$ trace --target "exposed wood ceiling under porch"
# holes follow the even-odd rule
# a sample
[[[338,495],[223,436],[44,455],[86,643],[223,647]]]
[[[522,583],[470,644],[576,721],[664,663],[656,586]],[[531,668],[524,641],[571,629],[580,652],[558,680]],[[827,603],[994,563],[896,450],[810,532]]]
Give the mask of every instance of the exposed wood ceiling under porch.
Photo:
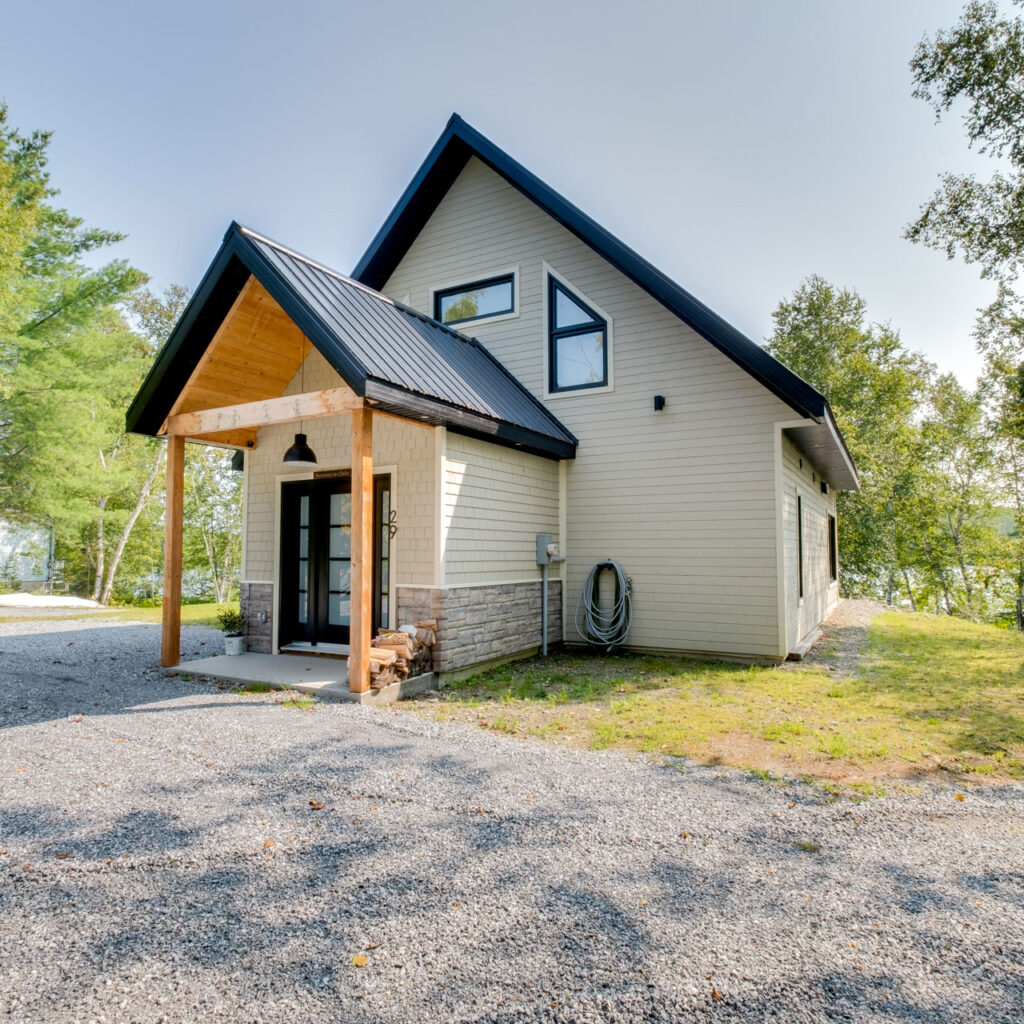
[[[172,419],[179,415],[280,398],[312,349],[312,344],[256,278],[250,276],[174,404],[160,432],[165,435]],[[236,426],[230,430],[213,431],[175,430],[200,440],[238,447],[254,447],[258,426]]]

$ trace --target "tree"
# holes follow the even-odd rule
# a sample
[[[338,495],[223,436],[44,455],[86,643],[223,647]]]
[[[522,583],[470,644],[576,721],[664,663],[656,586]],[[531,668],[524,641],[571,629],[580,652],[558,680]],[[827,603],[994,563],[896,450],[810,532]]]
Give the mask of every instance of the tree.
[[[185,475],[184,534],[184,563],[186,568],[202,568],[211,582],[215,602],[227,602],[236,590],[241,558],[241,533],[242,475],[231,471],[231,453],[215,447],[194,445],[187,448]]]
[[[984,182],[972,175],[944,174],[941,185],[906,232],[910,239],[944,251],[950,259],[958,253],[968,262],[980,264],[983,275],[1012,285],[1024,266],[1024,20],[1002,16],[995,3],[975,0],[967,5],[957,26],[921,40],[910,63],[915,83],[914,95],[932,105],[939,120],[960,100],[967,104],[964,122],[970,147],[1007,164]],[[1016,6],[1024,6],[1024,0],[1012,0]]]
[[[827,396],[859,470],[863,487],[857,493],[839,493],[839,536],[844,566],[844,586],[849,594],[890,598],[902,578],[912,602],[913,592],[908,576],[914,550],[908,526],[913,520],[913,508],[919,485],[921,439],[915,423],[915,413],[928,387],[933,368],[921,356],[906,351],[891,327],[867,324],[865,301],[854,291],[838,288],[816,275],[805,280],[790,299],[782,301],[773,314],[775,328],[766,349]]]
[[[925,534],[926,565],[942,588],[947,612],[980,619],[985,611],[984,597],[992,588],[1001,554],[992,472],[994,455],[992,438],[986,424],[982,397],[963,388],[952,374],[944,374],[936,378],[929,395],[930,408],[922,423],[924,477],[929,485],[921,505],[927,511],[918,522]],[[959,574],[956,585],[950,583],[949,573]]]
[[[993,471],[998,482],[1003,503],[1012,521],[1004,540],[1002,562],[1009,586],[1008,602],[1012,605],[1018,630],[1024,628],[1024,476],[1024,364],[1021,360],[1024,352],[1024,319],[1019,300],[1005,289],[1000,289],[1000,296],[979,318],[976,334],[978,348],[984,358],[984,367],[980,382],[981,393],[986,401],[987,417],[993,443]]]
[[[147,443],[124,435],[123,412],[149,362],[149,347],[128,326],[116,307],[144,281],[143,274],[118,259],[91,270],[84,257],[122,240],[118,233],[84,227],[82,221],[48,202],[58,194],[50,185],[46,167],[47,132],[23,136],[8,126],[6,108],[0,107],[0,474],[0,510],[13,518],[30,519],[53,526],[60,545],[87,547],[94,572],[93,596],[108,595],[127,531],[133,526],[132,506],[150,478],[151,460],[136,458]],[[111,527],[118,537],[111,559],[106,556]]]
[[[934,38],[923,38],[910,64],[915,84],[914,94],[933,106],[938,121],[956,106],[965,106],[964,121],[969,147],[1002,163],[985,182],[972,175],[944,174],[939,187],[906,232],[908,238],[979,266],[982,276],[997,282],[997,298],[980,316],[974,337],[986,364],[980,386],[993,439],[992,469],[1003,486],[1003,500],[1016,525],[1003,544],[1002,562],[1008,579],[1012,580],[1012,600],[1016,604],[1018,628],[1024,628],[1019,609],[1024,601],[1024,329],[1024,308],[1017,292],[1024,263],[1024,18],[1002,15],[995,3],[972,0],[953,29],[937,32]],[[1024,6],[1024,0],[1012,0],[1017,7]]]

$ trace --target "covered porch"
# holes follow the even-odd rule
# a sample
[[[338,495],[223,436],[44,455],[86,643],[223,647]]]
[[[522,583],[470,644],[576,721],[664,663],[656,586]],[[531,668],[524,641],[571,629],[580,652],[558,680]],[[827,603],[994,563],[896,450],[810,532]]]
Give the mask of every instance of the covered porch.
[[[333,695],[346,686],[349,693],[360,694],[370,691],[370,652],[373,623],[374,565],[373,561],[374,527],[373,412],[347,386],[170,416],[167,421],[167,471],[164,556],[164,591],[160,663],[165,667],[205,673],[241,682],[279,682],[300,688],[314,677],[314,687],[327,690]],[[250,654],[203,660],[203,664],[180,662],[185,442],[193,438],[215,444],[219,435],[230,435],[238,431],[344,413],[351,417],[351,492],[349,636],[346,653],[327,658],[293,654]]]

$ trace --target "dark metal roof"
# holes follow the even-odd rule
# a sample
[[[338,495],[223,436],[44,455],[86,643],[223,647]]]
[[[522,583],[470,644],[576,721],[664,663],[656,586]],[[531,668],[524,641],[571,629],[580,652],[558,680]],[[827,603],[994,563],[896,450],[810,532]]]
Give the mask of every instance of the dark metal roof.
[[[354,278],[374,288],[382,288],[472,155],[478,158],[691,327],[801,415],[823,423],[830,414],[827,399],[813,387],[580,210],[455,114],[352,273]],[[856,480],[856,470],[840,439],[852,478]]]
[[[573,458],[577,439],[491,355],[483,345],[247,228],[233,223],[226,233],[223,245],[149,374],[127,416],[128,429],[139,433],[156,434],[250,272],[255,276],[353,390],[377,407],[555,458]]]

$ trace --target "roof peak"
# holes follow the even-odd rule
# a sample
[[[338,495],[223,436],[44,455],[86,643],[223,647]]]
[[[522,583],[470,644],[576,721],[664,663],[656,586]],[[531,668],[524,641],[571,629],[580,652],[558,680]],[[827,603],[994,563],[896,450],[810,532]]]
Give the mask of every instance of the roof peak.
[[[822,421],[829,405],[822,394],[775,358],[506,153],[455,112],[355,268],[352,277],[374,288],[385,283],[472,156],[476,157],[689,326],[801,415]]]
[[[225,235],[225,240],[233,232],[255,239],[331,276],[348,284],[387,303],[395,305],[394,301],[384,294],[361,282],[270,237],[236,221],[232,221]]]

